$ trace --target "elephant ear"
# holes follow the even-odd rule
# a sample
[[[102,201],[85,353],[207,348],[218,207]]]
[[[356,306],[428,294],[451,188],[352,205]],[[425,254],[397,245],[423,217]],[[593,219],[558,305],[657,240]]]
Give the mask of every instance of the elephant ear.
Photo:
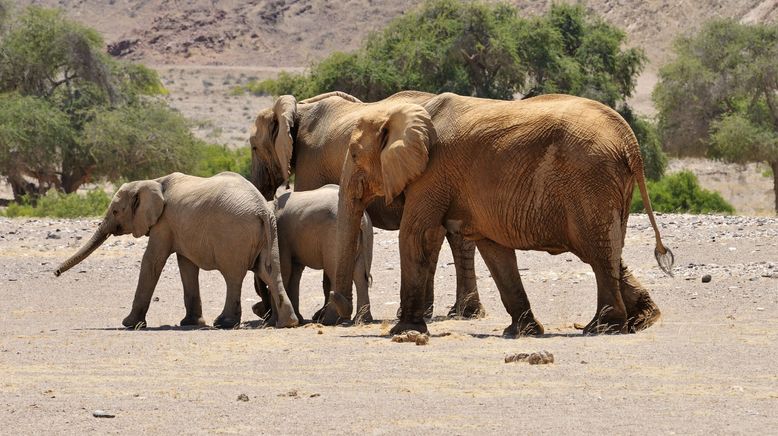
[[[133,217],[133,229],[132,233],[134,237],[140,237],[148,234],[150,229],[158,220],[164,208],[164,198],[160,183],[155,181],[143,181],[137,183],[136,187],[132,193],[130,198]]]
[[[426,167],[428,160],[428,150],[437,138],[436,133],[429,114],[422,106],[414,104],[403,104],[394,106],[389,113],[388,118],[380,129],[382,151],[380,156],[382,172],[383,188],[387,205],[391,203],[395,197],[401,193],[409,183],[419,176]]]
[[[285,95],[278,98],[275,103],[273,109],[278,125],[277,131],[274,143],[275,154],[280,166],[282,175],[284,182],[288,181],[291,169],[291,162],[293,150],[292,128],[294,127],[294,120],[297,110],[297,103],[295,97],[290,95]]]

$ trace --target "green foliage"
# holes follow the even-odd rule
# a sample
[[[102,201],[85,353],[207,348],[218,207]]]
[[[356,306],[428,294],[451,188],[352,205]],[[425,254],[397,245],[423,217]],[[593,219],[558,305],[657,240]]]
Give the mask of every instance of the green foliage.
[[[712,213],[734,214],[736,210],[717,193],[701,188],[695,175],[689,171],[683,171],[678,173],[666,176],[658,181],[651,181],[647,183],[652,209],[657,212],[680,212],[697,214]],[[632,213],[638,213],[643,211],[644,207],[639,191],[636,185],[630,209]]]
[[[45,195],[38,198],[34,201],[28,196],[23,196],[19,202],[11,203],[2,214],[7,217],[49,217],[70,218],[100,216],[104,214],[111,201],[111,196],[100,189],[94,189],[83,195],[76,193],[65,194],[52,190]]]
[[[250,176],[251,162],[251,156],[250,149],[246,147],[235,149],[231,149],[225,146],[201,143],[197,146],[198,154],[198,161],[191,174],[203,177],[209,177],[224,171],[231,171],[242,175],[247,178]]]
[[[25,194],[37,196],[52,188],[72,193],[87,181],[105,178],[111,181],[141,175],[156,176],[175,170],[184,170],[193,166],[194,140],[183,117],[154,100],[153,96],[166,94],[156,72],[141,65],[114,61],[105,53],[103,39],[96,31],[66,19],[60,10],[30,6],[16,15],[6,13],[11,9],[0,6],[0,82],[0,157],[0,173],[11,183],[16,200]]]
[[[197,159],[196,140],[190,130],[187,122],[180,113],[171,110],[162,103],[144,103],[125,106],[112,110],[98,112],[83,128],[81,142],[88,151],[95,164],[92,169],[93,176],[114,180],[121,178],[127,178],[132,180],[159,177],[173,170],[187,172],[194,168]]]
[[[481,97],[510,99],[517,93],[527,96],[553,92],[562,92],[594,98],[613,107],[624,104],[624,100],[633,93],[636,79],[647,59],[639,49],[623,49],[625,33],[586,11],[583,7],[560,4],[553,5],[544,17],[529,19],[519,17],[516,8],[508,4],[457,0],[427,0],[417,8],[391,21],[383,31],[371,34],[361,48],[353,53],[336,53],[314,65],[304,74],[283,73],[277,78],[247,85],[249,92],[273,95],[292,94],[301,99],[332,90],[341,90],[366,101],[378,100],[406,88],[435,93],[448,91]]]
[[[774,146],[778,122],[778,25],[747,25],[729,20],[716,20],[706,24],[697,35],[678,39],[675,44],[676,60],[660,69],[660,80],[652,94],[660,115],[660,131],[667,148],[675,153],[685,155],[710,155],[730,161],[742,162],[778,159]],[[736,144],[722,144],[722,140],[735,140]],[[740,135],[750,141],[738,139]],[[720,128],[727,131],[719,134]]]
[[[630,125],[639,143],[644,165],[645,176],[650,180],[659,180],[664,174],[667,164],[667,155],[662,151],[661,144],[655,124],[646,118],[638,116],[632,112],[629,108],[624,108],[620,113]]]
[[[675,44],[676,60],[660,70],[660,82],[652,93],[659,112],[659,124],[661,135],[667,148],[674,153],[682,155],[706,155],[726,161],[743,163],[765,161],[778,168],[778,25],[748,25],[729,20],[717,20],[708,23],[695,35],[678,39]],[[776,211],[778,211],[778,193],[776,192]],[[774,188],[778,190],[778,179]]]
[[[284,94],[301,95],[305,94],[303,87],[307,84],[302,76],[295,74],[283,71],[274,79],[268,79],[260,81],[254,81],[250,82],[243,87],[238,88],[238,92],[246,91],[258,96],[280,95]]]
[[[41,187],[49,188],[54,187],[57,181],[57,165],[61,160],[61,146],[73,143],[75,133],[71,126],[67,115],[44,99],[32,96],[23,96],[16,93],[0,94],[0,174],[19,179],[23,174],[35,178]]]
[[[633,116],[625,101],[633,92],[646,58],[641,49],[622,49],[626,39],[625,33],[588,12],[581,5],[553,4],[545,16],[528,19],[520,17],[516,8],[508,4],[457,0],[427,0],[419,7],[390,22],[384,30],[370,35],[360,49],[352,53],[337,52],[311,67],[306,74],[281,72],[277,78],[251,82],[241,88],[256,95],[275,95],[290,94],[302,99],[333,90],[344,91],[364,101],[375,101],[402,90],[411,89],[436,93],[449,92],[488,98],[512,99],[516,93],[526,97],[548,93],[566,93],[595,99],[620,110],[635,131],[641,145],[648,176],[657,179],[663,174],[666,160],[651,122]]]
[[[711,156],[731,162],[744,163],[754,161],[765,161],[769,162],[778,160],[778,129],[773,129],[756,123],[742,113],[728,113],[711,123],[710,147],[709,151]]]

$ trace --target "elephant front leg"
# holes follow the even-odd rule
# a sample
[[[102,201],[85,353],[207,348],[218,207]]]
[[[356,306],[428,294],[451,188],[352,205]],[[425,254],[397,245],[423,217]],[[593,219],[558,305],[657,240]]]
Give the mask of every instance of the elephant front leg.
[[[187,258],[177,252],[177,260],[184,291],[184,302],[186,310],[186,315],[180,322],[180,326],[204,326],[205,322],[202,312],[202,306],[199,285],[199,268]]]
[[[123,326],[130,328],[142,328],[146,326],[146,322],[145,318],[149,307],[154,290],[158,282],[161,272],[170,253],[169,248],[166,244],[159,242],[158,238],[151,237],[149,240],[148,246],[143,256],[139,278],[130,314],[122,321]]]
[[[448,313],[448,317],[481,318],[485,316],[485,310],[480,301],[474,267],[475,243],[464,239],[461,234],[448,232],[446,236],[452,251],[456,271],[457,283],[455,304]]]
[[[512,320],[511,324],[503,332],[504,336],[515,337],[530,335],[541,335],[545,332],[542,325],[534,316],[518,270],[515,250],[498,244],[490,240],[479,240],[476,244],[498,288],[503,303]]]
[[[438,225],[421,229],[406,221],[407,214],[403,221],[400,233],[401,271],[401,316],[399,322],[391,329],[390,334],[399,334],[406,331],[413,330],[423,333],[428,332],[424,317],[427,310],[426,303],[427,282],[429,278],[430,264],[436,260],[445,234],[445,229]]]

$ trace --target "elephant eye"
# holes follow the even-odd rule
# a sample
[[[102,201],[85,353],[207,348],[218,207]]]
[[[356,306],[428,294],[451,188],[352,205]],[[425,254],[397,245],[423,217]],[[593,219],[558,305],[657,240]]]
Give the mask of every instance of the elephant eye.
[[[118,213],[118,212],[115,208],[112,212],[112,213],[115,217]]]

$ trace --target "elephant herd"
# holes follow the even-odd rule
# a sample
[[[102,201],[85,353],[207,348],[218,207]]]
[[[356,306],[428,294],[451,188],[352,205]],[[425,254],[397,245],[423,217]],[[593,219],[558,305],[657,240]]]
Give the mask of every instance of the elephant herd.
[[[584,334],[637,332],[652,325],[661,315],[658,308],[621,259],[633,190],[636,183],[656,237],[655,256],[661,269],[671,275],[674,255],[662,243],[649,201],[639,146],[631,128],[617,112],[595,101],[566,95],[546,95],[518,101],[491,100],[455,95],[404,91],[370,104],[336,91],[300,101],[289,95],[278,97],[272,106],[259,112],[250,139],[252,156],[251,183],[231,172],[203,178],[176,173],[156,179],[126,183],[118,190],[93,238],[55,271],[56,276],[83,260],[111,235],[149,236],[131,312],[123,322],[126,327],[141,327],[166,258],[176,253],[183,284],[186,315],[180,325],[204,325],[198,282],[199,269],[220,271],[228,285],[225,306],[213,326],[233,327],[241,322],[241,287],[246,271],[255,272],[255,288],[261,299],[252,310],[276,327],[292,327],[304,320],[298,308],[300,277],[304,267],[323,269],[324,304],[312,318],[329,325],[354,316],[352,282],[357,290],[356,318],[371,322],[368,288],[371,277],[373,227],[399,231],[401,270],[399,322],[390,331],[395,334],[410,330],[425,332],[434,301],[434,273],[444,237],[450,245],[456,269],[456,300],[448,316],[473,318],[483,315],[474,270],[474,254],[477,247],[494,280],[512,323],[503,331],[506,336],[543,335],[543,326],[534,316],[517,267],[516,250],[537,250],[555,254],[571,252],[593,268],[597,287],[597,309]],[[288,184],[294,174],[294,191],[276,197],[277,188]]]

